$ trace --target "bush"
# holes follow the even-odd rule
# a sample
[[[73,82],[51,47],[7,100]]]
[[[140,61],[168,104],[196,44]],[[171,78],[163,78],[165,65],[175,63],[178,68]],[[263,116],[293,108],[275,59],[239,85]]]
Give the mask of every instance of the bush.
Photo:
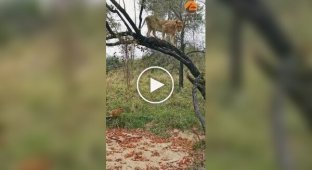
[[[114,56],[110,57],[107,57],[106,60],[106,71],[109,72],[113,70],[121,67],[122,65],[122,63],[118,57]]]

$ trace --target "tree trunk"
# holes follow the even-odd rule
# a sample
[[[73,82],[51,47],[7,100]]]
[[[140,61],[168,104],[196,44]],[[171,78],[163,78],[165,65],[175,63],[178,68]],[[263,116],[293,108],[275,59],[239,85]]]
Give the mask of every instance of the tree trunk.
[[[183,65],[183,64],[184,63],[180,62],[179,75],[179,88],[183,88],[184,84],[184,75],[183,68],[184,70]]]
[[[180,62],[179,71],[179,87],[180,89],[183,88],[184,84],[184,68],[183,68],[184,66],[182,62]],[[184,40],[185,34],[185,29],[183,28],[181,32],[181,42],[180,49],[184,54],[185,52],[185,44]]]

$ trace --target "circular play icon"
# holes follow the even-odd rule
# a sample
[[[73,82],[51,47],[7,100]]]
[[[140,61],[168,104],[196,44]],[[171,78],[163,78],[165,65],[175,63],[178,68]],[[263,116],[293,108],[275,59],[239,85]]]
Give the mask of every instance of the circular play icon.
[[[172,75],[165,69],[161,67],[157,66],[153,66],[145,69],[141,72],[137,80],[137,89],[138,93],[142,99],[149,103],[154,104],[159,104],[164,102],[168,99],[169,99],[173,92],[174,88],[174,81]]]

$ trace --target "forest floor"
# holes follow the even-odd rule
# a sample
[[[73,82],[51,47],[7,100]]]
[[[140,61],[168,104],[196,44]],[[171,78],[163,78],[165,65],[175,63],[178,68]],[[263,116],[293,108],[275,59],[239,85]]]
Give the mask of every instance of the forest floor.
[[[203,163],[204,161],[204,151],[202,142],[205,136],[193,130],[193,132],[183,132],[176,129],[168,132],[171,136],[167,138],[158,136],[148,131],[140,129],[132,129],[114,128],[107,130],[106,141],[106,168],[109,170],[114,170],[133,169],[135,170],[148,169],[152,170],[157,169],[185,169],[194,168],[199,169],[204,167]]]

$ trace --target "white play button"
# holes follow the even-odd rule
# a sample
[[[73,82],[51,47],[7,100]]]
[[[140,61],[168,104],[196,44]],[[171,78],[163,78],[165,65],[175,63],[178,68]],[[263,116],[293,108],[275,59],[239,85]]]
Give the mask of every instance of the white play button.
[[[157,66],[152,66],[143,70],[139,75],[136,82],[137,86],[137,90],[140,97],[145,101],[152,104],[160,104],[164,102],[169,99],[172,94],[174,90],[174,80],[171,74],[165,69],[161,67]]]
[[[164,84],[152,78],[150,78],[150,91],[151,93],[160,88],[164,86]]]

